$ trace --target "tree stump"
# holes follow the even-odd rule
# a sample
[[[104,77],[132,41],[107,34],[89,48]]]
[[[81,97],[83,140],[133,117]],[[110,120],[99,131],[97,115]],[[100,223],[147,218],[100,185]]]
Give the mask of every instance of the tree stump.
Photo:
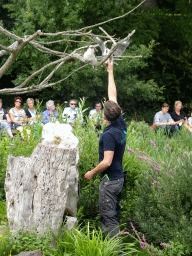
[[[42,140],[34,150],[30,157],[22,157],[24,156],[15,157],[9,154],[5,183],[5,187],[7,207],[7,216],[10,224],[10,228],[13,232],[19,229],[24,230],[28,232],[35,227],[38,233],[44,234],[50,227],[57,232],[63,221],[64,216],[68,215],[75,217],[77,213],[78,189],[78,184],[79,176],[77,168],[79,157],[78,140],[72,132],[72,127],[67,124],[55,124],[49,123],[44,126],[42,134]]]

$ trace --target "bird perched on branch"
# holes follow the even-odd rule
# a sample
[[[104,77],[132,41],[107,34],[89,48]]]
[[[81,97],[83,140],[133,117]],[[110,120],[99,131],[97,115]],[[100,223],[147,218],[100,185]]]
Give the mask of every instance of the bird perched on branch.
[[[93,37],[97,44],[99,44],[99,46],[102,52],[102,55],[105,56],[109,53],[109,50],[106,45],[107,43],[107,41],[103,42],[100,38],[99,40],[99,37],[97,37],[93,36]]]
[[[96,62],[97,64],[97,59],[95,55],[95,48],[93,46],[89,46],[89,47],[85,53],[84,52],[84,56],[83,56],[86,61],[89,62],[94,65]]]
[[[131,42],[133,40],[130,40],[130,37],[133,33],[134,35],[135,29],[131,34],[126,37],[122,42],[118,44],[118,46],[116,50],[111,56],[112,57],[120,57],[124,52]],[[106,47],[107,41],[104,42],[98,37],[93,36],[93,37],[97,44],[99,44],[99,46],[102,52],[102,55],[105,56],[109,53],[110,50]]]
[[[126,49],[132,41],[133,40],[128,39],[130,40],[125,40],[125,41],[119,44],[116,50],[112,55],[112,56],[117,57],[115,56],[120,56],[124,53]]]

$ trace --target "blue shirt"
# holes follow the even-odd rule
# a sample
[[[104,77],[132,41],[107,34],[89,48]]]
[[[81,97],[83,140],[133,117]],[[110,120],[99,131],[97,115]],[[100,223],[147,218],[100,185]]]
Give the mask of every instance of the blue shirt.
[[[99,145],[99,162],[101,162],[104,158],[104,151],[112,151],[115,153],[114,154],[111,166],[109,167],[104,171],[100,174],[101,178],[106,174],[107,174],[110,180],[114,180],[119,179],[124,177],[123,170],[122,162],[123,156],[125,150],[127,129],[126,124],[122,115],[121,114],[117,121],[113,122],[105,128],[103,133],[100,138]]]
[[[59,116],[57,112],[55,111],[57,110],[53,110],[53,114],[52,118],[50,115],[50,111],[49,110],[45,110],[42,114],[43,118],[42,123],[45,124],[47,123],[56,121],[58,116]]]
[[[163,114],[162,111],[160,111],[156,113],[154,117],[153,124],[156,125],[158,123],[165,123],[165,126],[167,122],[171,122],[172,123],[174,122],[169,113],[167,113]],[[159,126],[162,127],[164,126]]]

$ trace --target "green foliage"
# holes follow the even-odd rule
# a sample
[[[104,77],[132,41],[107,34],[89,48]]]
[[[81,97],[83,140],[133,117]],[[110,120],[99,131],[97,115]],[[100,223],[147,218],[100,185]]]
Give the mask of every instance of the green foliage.
[[[140,228],[150,242],[157,244],[164,242],[166,243],[179,241],[185,248],[186,253],[191,253],[191,237],[187,235],[192,232],[191,217],[192,206],[191,204],[192,200],[191,179],[191,169],[190,165],[191,161],[191,154],[192,142],[191,135],[187,130],[182,130],[178,136],[173,136],[171,140],[167,138],[160,132],[154,135],[149,131],[146,135],[146,129],[143,129],[143,140],[140,136],[140,143],[138,143],[134,146],[129,139],[129,147],[136,152],[129,157],[138,158],[143,168],[136,170],[141,173],[135,182],[136,186],[133,185],[136,195],[133,199],[132,210],[134,217]],[[134,138],[132,134],[132,139],[134,142]]]
[[[122,19],[108,23],[103,26],[109,34],[114,34],[118,38],[123,38],[134,29],[136,30],[132,43],[126,52],[129,56],[142,55],[142,58],[127,59],[117,62],[119,66],[115,66],[115,78],[118,89],[119,101],[131,119],[134,113],[150,107],[145,103],[153,105],[155,101],[163,101],[162,90],[162,86],[158,86],[154,77],[146,77],[144,69],[148,68],[147,61],[152,54],[152,42],[158,38],[159,22],[152,13],[144,12],[140,9],[133,14],[129,15]],[[68,1],[60,1],[44,0],[37,1],[37,0],[20,1],[16,5],[14,0],[12,0],[3,6],[9,10],[11,17],[15,19],[15,24],[12,30],[15,34],[22,36],[31,34],[40,29],[44,32],[54,32],[79,28],[109,19],[124,14],[137,5],[140,1],[132,1],[130,4],[125,1],[92,1],[88,0]],[[87,96],[89,105],[93,105],[94,101],[103,99],[103,96],[107,98],[107,73],[103,67],[99,67],[98,70],[94,70],[90,65],[72,75],[70,78],[56,85],[51,89],[44,90],[40,96],[46,100],[50,98],[50,93],[60,104],[65,100]],[[30,75],[55,58],[33,49],[29,44],[20,54],[17,58],[17,63],[9,69],[9,74],[19,74],[12,79],[15,85],[19,85]],[[52,78],[52,82],[60,80],[68,75],[73,70],[79,68],[81,64],[79,61],[70,60],[57,71]],[[49,48],[63,52],[66,47],[69,52],[82,45],[82,43],[61,42],[58,44],[51,44]],[[46,77],[53,67],[50,67],[32,80],[30,84],[38,84],[40,80]],[[48,37],[38,38],[38,42],[44,42],[63,39],[63,37],[59,36],[55,38]],[[5,36],[0,43],[7,46],[11,44],[13,40],[8,40]],[[101,33],[97,27],[93,29],[93,33]],[[73,40],[87,40],[84,38],[74,37]],[[1,61],[5,61],[5,55]],[[39,96],[36,92],[34,96]]]
[[[140,122],[133,121],[128,125],[127,138],[127,149],[124,155],[123,162],[124,170],[127,174],[127,180],[123,189],[121,219],[121,228],[130,229],[129,223],[131,219],[136,222],[139,231],[145,234],[148,243],[152,242],[155,246],[159,246],[161,242],[170,245],[168,249],[151,248],[159,253],[153,255],[182,255],[191,252],[190,245],[192,241],[190,236],[192,227],[191,223],[192,199],[191,178],[192,178],[190,169],[191,161],[192,138],[188,130],[182,129],[179,133],[172,136],[166,136],[159,130],[156,134],[144,121]],[[81,247],[85,247],[85,240],[89,241],[89,247],[94,246],[100,248],[101,238],[101,234],[99,230],[98,197],[99,175],[95,176],[88,184],[83,178],[84,174],[95,167],[98,163],[98,144],[100,133],[103,131],[104,123],[101,131],[95,131],[95,122],[84,118],[84,122],[79,114],[79,120],[73,124],[73,128],[74,134],[79,138],[79,149],[80,159],[79,163],[80,189],[80,195],[78,205],[78,217],[79,223],[89,229],[77,229],[72,232],[60,234],[61,236],[56,238],[61,250],[53,253],[51,255],[63,255],[58,253],[66,253],[70,254],[79,253]],[[4,181],[8,154],[29,156],[39,141],[41,130],[39,126],[39,132],[37,136],[35,128],[31,128],[30,137],[25,134],[27,140],[22,140],[18,133],[12,144],[6,136],[2,136],[0,142],[0,176],[1,200],[4,199]],[[15,245],[20,251],[25,245],[31,248],[35,244],[34,240],[25,233],[24,240],[28,245],[21,241]],[[0,241],[3,247],[9,253],[12,249],[12,238],[8,237]],[[0,213],[0,220],[6,222],[5,213],[5,203]],[[84,108],[85,100],[81,99],[79,107],[80,111],[84,113]],[[61,119],[62,107],[58,105],[59,114]],[[90,228],[88,225],[89,221],[93,224]],[[49,255],[49,250],[44,254]],[[131,149],[135,153],[130,153]],[[19,244],[23,246],[19,248]]]
[[[2,136],[1,134],[0,147],[0,200],[1,202],[4,198],[4,183],[6,170],[7,164],[7,158],[10,152],[9,140],[7,136]]]
[[[134,243],[126,242],[122,243],[120,239],[109,239],[108,237],[104,238],[102,230],[97,231],[89,227],[89,222],[87,227],[81,228],[77,227],[69,231],[62,227],[57,235],[52,230],[49,234],[39,235],[36,234],[35,230],[33,230],[29,233],[25,233],[20,231],[14,234],[8,232],[2,236],[0,234],[0,255],[5,255],[5,256],[18,254],[18,253],[26,251],[30,251],[40,249],[45,256],[55,256],[72,255],[80,256],[84,255],[87,256],[91,255],[96,256],[103,256],[101,255],[112,256],[119,255],[120,251],[122,254],[120,255],[131,255],[137,252]],[[57,248],[54,247],[54,243],[55,244]]]
[[[122,255],[128,255],[138,251],[134,247],[134,243],[127,243],[121,244],[121,239],[109,239],[108,237],[104,238],[102,230],[97,231],[93,229],[91,232],[88,222],[88,226],[81,229],[76,228],[68,232],[65,231],[59,235],[56,239],[56,243],[58,247],[58,250],[56,255],[60,256],[64,255],[89,256],[87,255],[100,256],[104,255],[108,256],[112,256],[119,255],[120,251]]]
[[[100,180],[99,175],[95,176],[89,183],[83,179],[86,172],[93,169],[98,162],[98,139],[99,133],[95,130],[95,126],[93,120],[87,120],[86,126],[82,128],[82,123],[77,123],[74,128],[74,134],[78,137],[79,141],[79,153],[80,161],[78,166],[79,172],[79,179],[80,195],[78,203],[78,206],[80,210],[79,214],[79,218],[80,222],[86,222],[89,220],[96,218],[97,226],[99,221],[98,217],[98,189]]]
[[[4,255],[6,256],[19,254],[21,252],[30,251],[40,249],[43,253],[43,255],[48,256],[53,256],[54,248],[50,246],[51,244],[52,238],[51,236],[47,234],[43,235],[38,235],[34,232],[35,233],[30,233],[18,232],[20,233],[12,234],[10,233],[6,235],[2,236],[0,236],[0,255]]]
[[[0,201],[0,224],[2,222],[6,222],[7,221],[6,212],[6,202],[2,201]]]

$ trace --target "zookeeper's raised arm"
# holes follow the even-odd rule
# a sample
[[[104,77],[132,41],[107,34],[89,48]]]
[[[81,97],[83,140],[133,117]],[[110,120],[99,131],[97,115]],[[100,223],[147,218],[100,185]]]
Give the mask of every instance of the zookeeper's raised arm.
[[[114,79],[113,70],[113,62],[114,61],[110,60],[109,59],[107,68],[108,74],[108,96],[109,100],[114,101],[116,104],[117,102],[117,92],[115,83]]]

